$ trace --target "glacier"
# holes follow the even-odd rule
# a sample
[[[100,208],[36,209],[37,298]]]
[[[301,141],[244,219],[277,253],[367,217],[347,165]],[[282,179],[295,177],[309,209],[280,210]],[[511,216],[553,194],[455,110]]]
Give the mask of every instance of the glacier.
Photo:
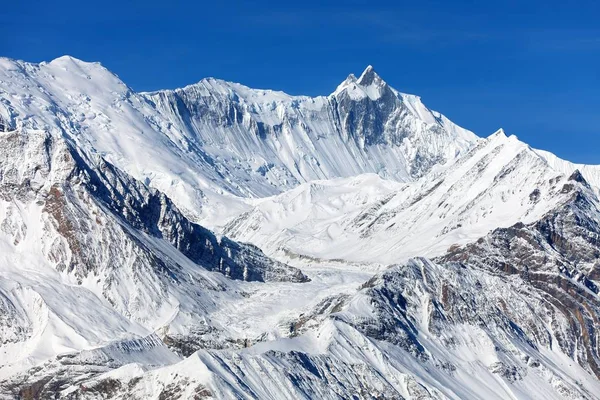
[[[284,399],[292,398],[423,399],[596,399],[600,390],[600,166],[574,164],[532,147],[501,130],[483,139],[426,107],[418,96],[397,92],[369,66],[359,76],[349,75],[329,96],[295,96],[210,78],[180,89],[138,93],[101,65],[66,56],[37,64],[0,57],[0,398],[126,399],[205,398]]]

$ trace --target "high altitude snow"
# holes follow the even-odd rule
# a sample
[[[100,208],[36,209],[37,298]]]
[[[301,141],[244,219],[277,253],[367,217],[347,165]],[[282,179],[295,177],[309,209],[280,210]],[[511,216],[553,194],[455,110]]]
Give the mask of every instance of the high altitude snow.
[[[246,207],[238,197],[260,197],[277,194],[311,180],[353,176],[363,173],[373,173],[400,181],[409,181],[424,174],[436,165],[449,162],[469,149],[476,139],[473,134],[457,126],[438,113],[428,110],[416,96],[400,94],[389,86],[369,67],[355,83],[340,86],[331,96],[312,98],[264,90],[257,90],[211,78],[178,90],[136,94],[113,74],[97,63],[86,63],[67,56],[48,63],[33,64],[6,59],[0,59],[0,75],[5,101],[0,113],[10,121],[20,120],[25,128],[51,130],[66,133],[83,146],[89,147],[126,172],[167,194],[192,217],[214,225],[221,214]]]
[[[0,368],[0,397],[28,397],[152,399],[169,398],[287,398],[594,399],[600,391],[600,289],[600,167],[575,165],[499,132],[482,139],[426,107],[419,97],[395,91],[369,65],[359,77],[350,74],[328,97],[293,96],[210,78],[180,89],[138,94],[104,67],[65,56],[39,65],[0,57]]]

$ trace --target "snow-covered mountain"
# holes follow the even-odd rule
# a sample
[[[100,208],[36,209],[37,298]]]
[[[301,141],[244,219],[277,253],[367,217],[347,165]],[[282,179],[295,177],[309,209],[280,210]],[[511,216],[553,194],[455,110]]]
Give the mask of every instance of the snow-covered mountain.
[[[295,254],[324,259],[338,259],[394,263],[416,256],[436,256],[442,254],[452,245],[469,243],[498,227],[507,227],[519,222],[535,221],[563,200],[567,194],[561,192],[562,185],[575,170],[558,169],[541,154],[513,136],[508,137],[500,130],[487,138],[479,140],[477,145],[449,167],[441,168],[414,182],[404,183],[389,182],[372,175],[363,175],[351,178],[307,183],[283,194],[261,200],[253,209],[242,214],[230,222],[223,230],[226,234],[239,240],[253,242],[270,253]]]
[[[69,135],[81,145],[94,149],[117,167],[172,197],[179,207],[195,220],[205,220],[211,225],[218,223],[218,216],[232,208],[244,209],[242,202],[231,197],[261,197],[277,194],[310,180],[352,176],[363,173],[373,173],[399,181],[410,181],[425,174],[436,165],[450,162],[468,150],[477,139],[472,133],[457,126],[440,114],[426,108],[417,96],[401,94],[389,86],[369,66],[358,80],[351,75],[330,96],[312,98],[265,90],[254,90],[241,85],[210,78],[182,89],[149,93],[135,93],[113,74],[97,63],[88,63],[69,57],[62,57],[47,63],[34,64],[0,58],[0,79],[4,108],[0,108],[0,114],[11,123],[19,119],[25,128],[51,130]]]
[[[159,329],[165,334],[182,331],[186,334],[202,325],[206,312],[220,295],[225,277],[247,281],[274,281],[305,282],[309,279],[297,269],[270,259],[254,246],[233,242],[187,220],[166,196],[137,182],[102,159],[77,150],[66,140],[41,131],[17,130],[0,136],[2,199],[0,213],[2,217],[3,314],[16,316],[3,321],[5,333],[1,374],[7,373],[71,349],[83,349],[112,341],[152,336]],[[220,272],[217,276],[208,271]]]
[[[575,165],[499,132],[481,139],[423,105],[419,97],[396,92],[370,66],[357,78],[351,74],[331,95],[313,98],[263,90],[210,78],[180,89],[138,94],[99,64],[63,57],[40,65],[0,57],[0,398],[138,399],[193,398],[286,399],[290,398],[595,399],[600,391],[600,167]]]
[[[352,176],[367,172],[371,172],[400,181],[408,181],[425,174],[435,165],[447,163],[466,151],[476,139],[473,134],[457,126],[441,115],[426,108],[418,97],[399,93],[384,82],[370,65],[357,80],[352,74],[330,96],[313,98],[255,89],[210,78],[179,90],[158,92],[147,95],[165,119],[174,122],[190,147],[202,148],[212,160],[217,158],[227,165],[236,165],[236,170],[222,171],[234,180],[236,193],[252,196],[273,194],[307,181]],[[243,182],[249,179],[258,181],[255,187]],[[258,180],[253,176],[260,173]]]

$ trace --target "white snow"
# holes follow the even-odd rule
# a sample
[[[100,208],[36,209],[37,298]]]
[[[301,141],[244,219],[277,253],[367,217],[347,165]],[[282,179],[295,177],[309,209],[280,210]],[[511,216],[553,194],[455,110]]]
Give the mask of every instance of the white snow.
[[[391,388],[406,398],[416,397],[423,386],[433,398],[561,398],[560,393],[600,393],[600,383],[559,349],[539,346],[542,367],[531,368],[516,356],[532,352],[513,338],[502,338],[510,355],[496,351],[498,336],[475,324],[454,325],[442,336],[459,338],[454,348],[429,331],[431,294],[427,282],[415,284],[409,300],[417,335],[431,358],[423,363],[401,347],[373,339],[348,322],[374,322],[377,312],[362,285],[387,267],[415,256],[437,256],[452,246],[473,242],[495,228],[534,222],[569,196],[561,190],[575,169],[579,169],[597,194],[600,186],[600,167],[571,164],[547,152],[536,150],[500,130],[484,140],[426,107],[418,96],[400,93],[386,84],[370,65],[358,78],[351,74],[331,95],[312,98],[259,89],[211,78],[175,91],[136,93],[103,66],[67,57],[37,64],[0,58],[0,116],[18,127],[32,144],[21,165],[0,164],[1,179],[36,169],[45,157],[32,147],[47,135],[64,138],[88,153],[99,155],[142,182],[166,193],[190,218],[233,238],[257,245],[269,255],[301,269],[312,281],[304,283],[234,281],[198,267],[165,241],[125,226],[120,259],[106,262],[123,268],[101,270],[82,279],[48,261],[48,254],[63,242],[59,234],[49,228],[42,202],[51,185],[64,179],[71,169],[62,164],[46,179],[39,173],[29,183],[37,198],[0,200],[0,310],[10,317],[8,324],[0,317],[0,379],[7,379],[36,366],[53,369],[58,356],[68,355],[93,363],[113,361],[121,366],[84,381],[89,386],[109,378],[134,383],[135,394],[141,398],[156,398],[170,383],[182,389],[182,396],[193,397],[198,384],[219,398],[335,398],[334,381],[291,383],[288,372],[305,373],[292,358],[297,351],[315,358],[322,374],[326,365],[337,368],[330,377],[357,388],[366,383],[383,392]],[[368,142],[366,133],[356,136],[333,115],[342,103],[360,107],[389,98],[394,107],[382,122],[381,141]],[[432,264],[419,266],[446,279],[481,279],[492,298],[509,293],[520,308],[530,301],[518,285],[474,270],[457,277]],[[186,335],[199,328],[215,329],[204,337],[227,349],[209,347],[183,359],[161,343],[162,336]],[[136,272],[134,242],[151,249],[179,267],[177,282],[159,276],[149,268]],[[521,381],[509,382],[491,370],[501,362],[513,362],[528,372]],[[435,362],[446,360],[457,368],[450,373]],[[11,141],[16,132],[1,133],[0,140]],[[96,224],[125,224],[101,217]],[[74,385],[62,392],[63,396],[79,390]],[[91,204],[88,212],[103,214]],[[423,160],[436,161],[423,168]]]

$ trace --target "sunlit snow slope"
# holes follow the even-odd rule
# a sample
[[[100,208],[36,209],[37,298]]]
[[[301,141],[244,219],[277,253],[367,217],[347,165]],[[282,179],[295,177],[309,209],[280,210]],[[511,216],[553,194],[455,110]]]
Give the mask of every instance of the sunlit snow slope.
[[[481,139],[423,105],[419,97],[396,92],[370,66],[357,78],[352,74],[329,95],[314,98],[256,89],[211,78],[180,89],[138,94],[100,64],[65,57],[39,64],[0,58],[0,399],[64,398],[69,399],[292,399],[600,399],[600,167],[573,164],[536,149],[501,131]]]
[[[224,229],[225,233],[240,240],[253,242],[271,253],[290,253],[325,259],[343,259],[357,261],[397,262],[413,256],[436,256],[442,254],[452,245],[470,243],[497,227],[507,227],[519,222],[535,221],[566,197],[561,191],[562,184],[576,168],[563,161],[558,169],[541,154],[513,136],[507,137],[501,129],[488,138],[479,140],[477,145],[450,167],[433,172],[414,182],[402,183],[390,182],[373,175],[362,175],[352,178],[305,183],[286,193],[258,201],[254,208],[232,220]],[[588,167],[588,171],[595,172],[595,167]]]
[[[118,167],[172,197],[176,203],[192,217],[207,219],[209,223],[218,223],[216,216],[244,206],[230,196],[259,197],[276,194],[310,180],[352,176],[363,173],[373,173],[399,181],[410,181],[425,174],[436,165],[450,162],[469,149],[476,140],[474,134],[457,126],[440,114],[425,107],[417,96],[402,94],[391,88],[369,66],[358,79],[350,75],[330,96],[312,98],[265,90],[254,90],[241,85],[210,78],[182,89],[142,94],[134,92],[109,71],[97,63],[88,63],[69,57],[62,57],[47,63],[34,64],[0,58],[0,78],[3,102],[0,112],[8,121],[20,120],[24,127],[64,132],[83,146],[92,148]]]

